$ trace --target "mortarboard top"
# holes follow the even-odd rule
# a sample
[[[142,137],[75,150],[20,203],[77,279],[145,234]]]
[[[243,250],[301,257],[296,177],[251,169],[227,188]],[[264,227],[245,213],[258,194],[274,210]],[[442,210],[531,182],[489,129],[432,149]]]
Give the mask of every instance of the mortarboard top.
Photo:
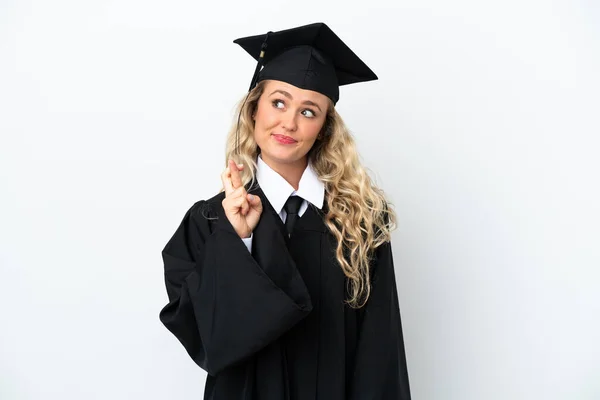
[[[319,92],[330,98],[335,104],[339,99],[339,86],[378,79],[373,71],[324,23],[315,23],[281,31],[235,39],[234,43],[238,44],[258,61],[255,73],[251,83],[250,90],[254,87],[257,82],[267,79],[280,80],[300,88]],[[260,70],[261,65],[265,66]]]

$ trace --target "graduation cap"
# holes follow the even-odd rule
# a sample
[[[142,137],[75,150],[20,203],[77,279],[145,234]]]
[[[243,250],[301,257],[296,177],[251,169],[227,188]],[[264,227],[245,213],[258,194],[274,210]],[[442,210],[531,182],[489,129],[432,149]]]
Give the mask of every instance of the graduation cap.
[[[235,39],[234,43],[238,44],[254,58],[258,61],[249,91],[259,82],[266,79],[280,80],[300,88],[315,91],[323,94],[330,98],[335,104],[339,99],[339,86],[378,79],[373,71],[324,23],[315,23],[285,30]]]

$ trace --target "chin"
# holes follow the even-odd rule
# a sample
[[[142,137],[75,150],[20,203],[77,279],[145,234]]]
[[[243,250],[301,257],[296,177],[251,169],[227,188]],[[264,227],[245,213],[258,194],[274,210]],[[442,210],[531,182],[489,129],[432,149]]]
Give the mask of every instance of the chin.
[[[272,160],[276,161],[280,163],[289,163],[293,162],[297,159],[296,158],[288,154],[284,154],[279,152],[263,152],[263,158],[266,157]]]
[[[284,151],[272,151],[266,150],[268,151],[261,150],[261,152],[263,159],[267,158],[281,164],[289,164],[297,162],[303,158],[303,156],[299,156],[296,152]]]

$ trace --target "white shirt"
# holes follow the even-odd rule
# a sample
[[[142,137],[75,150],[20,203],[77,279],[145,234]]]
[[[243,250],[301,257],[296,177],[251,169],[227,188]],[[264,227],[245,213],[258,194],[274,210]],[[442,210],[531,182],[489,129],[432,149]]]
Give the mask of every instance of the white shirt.
[[[317,174],[309,163],[302,175],[297,190],[267,164],[262,159],[260,154],[257,159],[257,164],[256,179],[267,199],[285,224],[287,214],[284,208],[285,203],[290,196],[296,195],[303,198],[298,214],[300,218],[308,207],[308,202],[321,209],[323,208],[325,191],[325,187],[323,182],[319,180]],[[242,239],[249,251],[251,251],[253,234],[248,238]]]

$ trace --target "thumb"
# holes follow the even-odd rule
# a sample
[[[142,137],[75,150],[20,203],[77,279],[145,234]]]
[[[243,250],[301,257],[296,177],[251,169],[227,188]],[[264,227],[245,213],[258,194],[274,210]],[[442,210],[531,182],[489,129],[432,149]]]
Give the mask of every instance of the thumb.
[[[248,194],[247,198],[252,207],[257,209],[260,210],[262,209],[262,205],[260,197],[256,195]]]

